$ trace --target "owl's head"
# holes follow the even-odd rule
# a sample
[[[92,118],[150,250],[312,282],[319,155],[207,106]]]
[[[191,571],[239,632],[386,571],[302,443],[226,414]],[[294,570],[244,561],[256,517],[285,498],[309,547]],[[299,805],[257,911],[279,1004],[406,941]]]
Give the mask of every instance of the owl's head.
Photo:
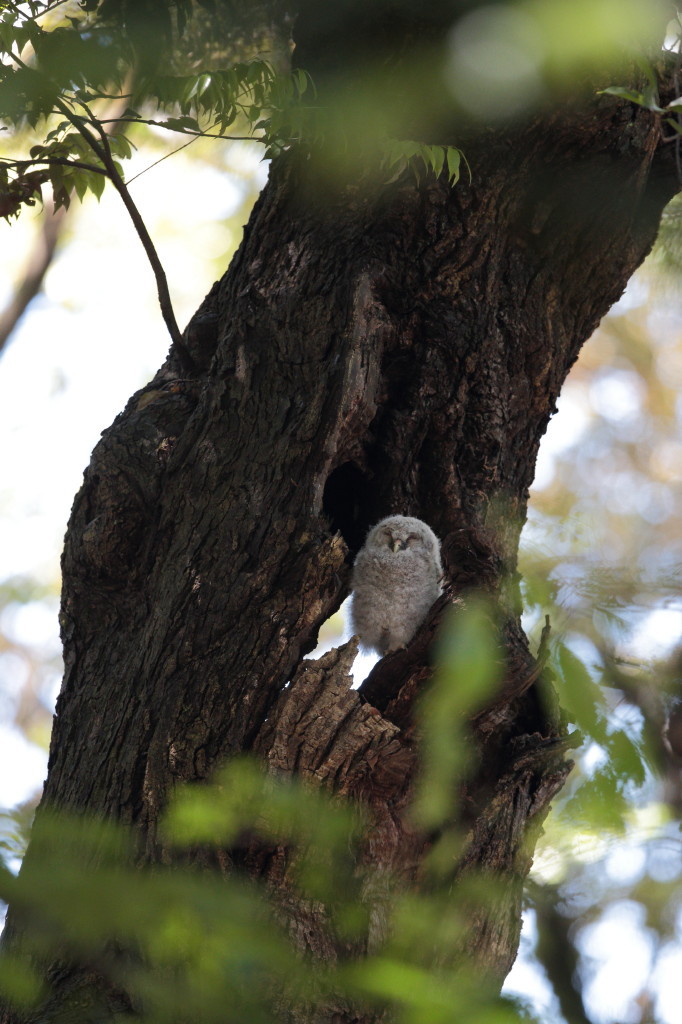
[[[367,548],[386,548],[395,553],[415,551],[426,553],[439,562],[440,544],[436,536],[427,524],[417,518],[398,515],[385,518],[373,527],[368,536],[366,544]]]

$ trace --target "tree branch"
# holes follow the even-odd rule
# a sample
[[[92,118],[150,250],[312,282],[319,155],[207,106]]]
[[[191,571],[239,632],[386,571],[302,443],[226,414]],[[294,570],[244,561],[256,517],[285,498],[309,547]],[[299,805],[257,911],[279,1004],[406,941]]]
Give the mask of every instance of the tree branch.
[[[108,172],[105,168],[83,161],[57,157],[50,157],[15,160],[0,157],[0,161],[7,166],[16,168],[20,170],[31,165],[51,165],[73,167],[82,169],[108,177]]]
[[[107,175],[120,196],[132,221],[154,273],[161,312],[174,345],[186,369],[192,369],[192,361],[183,342],[175,317],[165,272],[140,212],[135,204],[113,159],[106,132],[86,104],[80,101],[100,136],[100,141],[96,139],[87,126],[83,118],[75,114],[63,100],[57,98],[55,102],[56,107],[83,137],[106,170]],[[18,55],[11,53],[11,58],[20,67],[30,70]]]
[[[67,208],[63,206],[55,212],[51,202],[45,208],[42,229],[30,255],[20,283],[7,305],[0,315],[0,353],[3,350],[9,338],[32,300],[41,289],[45,275],[53,259]],[[49,207],[53,208],[51,215]]]
[[[244,136],[227,135],[219,133],[213,133],[206,131],[194,131],[190,129],[183,128],[179,128],[169,125],[165,122],[152,119],[122,117],[115,119],[100,120],[99,123],[103,125],[114,122],[119,123],[144,124],[156,127],[160,127],[177,134],[184,134],[199,138],[208,138],[223,139],[227,141],[260,141],[252,135]]]
[[[173,343],[179,351],[184,361],[191,361],[182,340],[173,309],[165,271],[142,217],[127,188],[116,166],[106,133],[87,106],[83,104],[99,133],[101,144],[93,136],[82,119],[74,114],[63,101],[57,100],[56,105],[85,139],[103,164],[114,187],[119,194],[130,217],[150,263],[156,279],[158,299],[162,314]]]

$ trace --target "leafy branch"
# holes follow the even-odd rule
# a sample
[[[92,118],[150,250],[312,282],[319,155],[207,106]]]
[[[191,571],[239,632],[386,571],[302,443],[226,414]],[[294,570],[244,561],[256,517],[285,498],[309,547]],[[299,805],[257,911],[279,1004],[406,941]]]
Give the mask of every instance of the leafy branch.
[[[80,101],[89,118],[89,123],[94,126],[99,136],[99,142],[92,136],[84,121],[68,110],[65,104],[58,101],[57,105],[80,133],[101,161],[112,184],[120,196],[129,215],[144,249],[155,276],[159,302],[163,318],[173,342],[182,354],[184,347],[173,309],[165,271],[143,219],[126,186],[118,164],[113,157],[110,141],[106,131],[93,114],[85,102]]]
[[[107,178],[121,197],[154,272],[162,316],[181,358],[188,359],[174,313],[165,273],[142,216],[130,194],[120,161],[131,156],[132,146],[124,134],[113,131],[119,124],[153,126],[194,138],[254,139],[264,144],[264,158],[271,158],[295,145],[333,153],[347,147],[344,129],[335,124],[336,111],[317,103],[315,88],[309,75],[300,68],[283,75],[262,59],[242,61],[229,68],[178,75],[143,73],[134,93],[122,85],[136,63],[128,40],[89,17],[92,2],[82,3],[80,13],[49,29],[37,20],[61,5],[61,0],[43,5],[32,0],[26,4],[8,3],[0,15],[0,119],[10,126],[36,128],[44,122],[47,130],[42,142],[31,147],[29,158],[0,158],[0,216],[10,219],[42,197],[42,186],[51,183],[55,210],[68,205],[73,191],[81,201],[89,191],[100,197]],[[419,183],[423,174],[445,175],[453,186],[459,178],[462,154],[455,148],[392,138],[384,131],[370,132],[367,139],[354,138],[351,150],[377,168],[385,184],[410,171]],[[112,118],[109,107],[101,120],[94,114],[92,103],[111,100],[114,94],[119,103],[131,100],[138,107],[147,102],[171,115],[163,119],[146,116],[131,105]],[[246,134],[228,134],[237,123],[247,125]]]
[[[109,179],[121,198],[139,237],[155,276],[160,309],[173,343],[183,353],[184,347],[173,309],[165,272],[145,223],[125,184],[119,164],[114,159],[110,140],[106,131],[83,99],[76,99],[87,115],[87,119],[75,113],[63,99],[55,95],[54,105],[78,133],[101,164],[101,168],[93,165],[87,165],[88,171],[102,173]],[[35,156],[45,158],[49,166],[75,166],[74,161],[48,155],[48,151],[40,152],[43,147],[36,147]],[[10,52],[10,56],[19,69],[30,70],[17,54]],[[92,133],[91,128],[97,133],[97,137]]]

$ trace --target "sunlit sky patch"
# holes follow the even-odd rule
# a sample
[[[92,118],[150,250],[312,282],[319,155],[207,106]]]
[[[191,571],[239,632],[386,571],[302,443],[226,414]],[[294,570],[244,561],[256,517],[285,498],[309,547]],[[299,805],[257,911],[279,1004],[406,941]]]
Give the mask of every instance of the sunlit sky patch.
[[[636,1000],[648,987],[654,948],[654,935],[645,925],[645,908],[635,901],[623,900],[610,905],[595,923],[586,925],[578,931],[577,945],[583,955],[583,962],[590,965],[584,988],[584,999],[591,1018],[597,1022],[617,1021],[621,1024],[639,1024],[641,1017]]]
[[[542,968],[532,957],[532,951],[537,941],[537,927],[535,911],[528,910],[523,913],[522,930],[519,955],[505,981],[502,994],[525,1000],[531,998],[534,1012],[545,1022],[562,1020],[558,1000]]]
[[[29,742],[14,729],[0,723],[0,807],[10,808],[25,802],[34,796],[37,789],[41,787],[46,775],[47,757],[45,750]]]
[[[643,617],[632,638],[632,647],[648,658],[659,658],[669,653],[673,647],[682,642],[682,599],[673,605],[656,609]]]

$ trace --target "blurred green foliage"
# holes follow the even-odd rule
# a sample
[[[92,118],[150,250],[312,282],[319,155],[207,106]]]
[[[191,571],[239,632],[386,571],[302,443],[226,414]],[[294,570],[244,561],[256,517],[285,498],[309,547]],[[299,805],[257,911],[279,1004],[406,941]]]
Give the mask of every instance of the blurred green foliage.
[[[670,995],[664,1012],[661,973],[670,957],[680,957],[680,916],[682,910],[680,750],[671,750],[667,737],[667,720],[682,699],[680,652],[682,641],[682,449],[679,442],[682,407],[682,331],[675,254],[679,239],[678,199],[664,217],[661,241],[622,299],[587,343],[563,390],[540,463],[520,552],[527,630],[538,640],[546,612],[554,625],[549,666],[567,718],[584,737],[573,774],[557,798],[537,848],[528,897],[529,914],[538,932],[536,951],[567,1021],[670,1020]],[[617,948],[594,955],[591,944],[609,928],[613,915],[622,913],[625,900],[631,909],[620,931],[622,942],[639,940],[652,965],[642,976],[624,966],[609,1009],[601,980],[618,960]]]
[[[136,867],[132,836],[117,825],[42,810],[33,829],[31,847],[18,877],[5,867],[0,873],[0,897],[11,904],[18,938],[0,964],[0,994],[16,1006],[32,1006],[46,996],[43,966],[56,960],[95,972],[112,987],[130,995],[137,1020],[162,1024],[184,1020],[269,1022],[288,1006],[324,1006],[346,1000],[411,1024],[444,1024],[463,1015],[474,1024],[503,1024],[529,1018],[512,1001],[500,998],[490,983],[468,966],[462,945],[467,926],[465,900],[484,907],[497,896],[490,878],[453,887],[445,869],[420,891],[405,892],[391,877],[375,878],[363,860],[362,847],[372,812],[321,789],[311,780],[274,777],[253,761],[242,759],[231,762],[210,785],[188,787],[177,792],[163,819],[159,837],[161,864]],[[435,745],[427,759],[428,806],[422,793],[420,814],[434,824],[433,807],[445,809],[467,767],[467,758],[451,758],[442,730],[452,728],[451,747],[462,743],[466,711],[483,700],[497,669],[493,668],[494,648],[487,638],[489,618],[476,608],[460,613],[454,629],[468,653],[451,650],[440,666],[439,683],[422,712],[425,748]],[[323,963],[295,947],[286,926],[293,907],[294,921],[323,917],[333,955]],[[284,872],[276,882],[255,883],[239,866],[241,854],[256,844],[260,850],[286,851]],[[196,866],[206,849],[228,850],[233,865],[227,873]],[[366,945],[377,913],[386,917],[386,927]],[[455,861],[450,850],[450,875]]]
[[[55,209],[68,204],[73,192],[81,199],[90,191],[99,198],[107,178],[120,190],[126,178],[120,161],[131,156],[131,145],[121,127],[143,123],[192,137],[232,138],[245,132],[263,143],[266,159],[299,142],[314,150],[335,136],[335,159],[352,151],[356,167],[361,158],[378,161],[385,179],[410,166],[448,175],[453,183],[459,176],[460,152],[453,147],[388,137],[386,113],[375,111],[369,132],[358,112],[332,113],[330,100],[320,103],[309,75],[302,68],[280,70],[257,52],[228,66],[178,66],[182,37],[194,8],[190,2],[171,7],[163,3],[146,6],[142,20],[132,6],[105,1],[101,4],[45,3],[7,3],[0,17],[0,119],[16,136],[14,153],[0,158],[0,217],[16,217],[24,206],[33,206],[47,183],[51,185]],[[217,58],[214,37],[204,39],[203,59]],[[111,101],[119,97],[129,102],[123,113],[110,116]],[[29,128],[37,140],[22,153],[26,133]]]
[[[270,157],[297,143],[325,152],[328,171],[356,180],[359,166],[378,167],[384,181],[410,168],[458,179],[462,155],[451,136],[469,120],[517,117],[555,100],[585,67],[618,67],[661,42],[668,14],[665,3],[604,0],[467,4],[436,4],[431,12],[414,3],[337,4],[327,13],[304,11],[312,26],[294,55],[297,67],[289,68],[290,27],[298,5],[222,3],[158,0],[141,5],[122,0],[32,0],[26,3],[5,2],[0,13],[0,118],[14,133],[27,126],[39,134],[23,153],[20,134],[13,154],[0,160],[0,216],[10,218],[37,201],[49,181],[57,207],[91,191],[99,196],[106,178],[123,184],[122,160],[131,154],[121,127],[131,123],[159,124],[179,134],[225,137],[231,132],[254,134]],[[100,110],[115,97],[128,98],[128,108],[113,120]],[[655,83],[640,94],[614,85],[611,90],[628,99],[653,95]],[[320,94],[313,83],[319,75]]]
[[[465,615],[459,610],[453,612],[449,622],[444,625],[438,656],[439,669],[431,685],[420,701],[419,710],[424,736],[421,774],[413,811],[414,821],[425,829],[441,829],[456,819],[458,806],[458,781],[468,773],[475,755],[469,736],[468,723],[472,715],[484,706],[500,682],[501,666],[494,641],[491,610],[485,603],[473,600]]]

